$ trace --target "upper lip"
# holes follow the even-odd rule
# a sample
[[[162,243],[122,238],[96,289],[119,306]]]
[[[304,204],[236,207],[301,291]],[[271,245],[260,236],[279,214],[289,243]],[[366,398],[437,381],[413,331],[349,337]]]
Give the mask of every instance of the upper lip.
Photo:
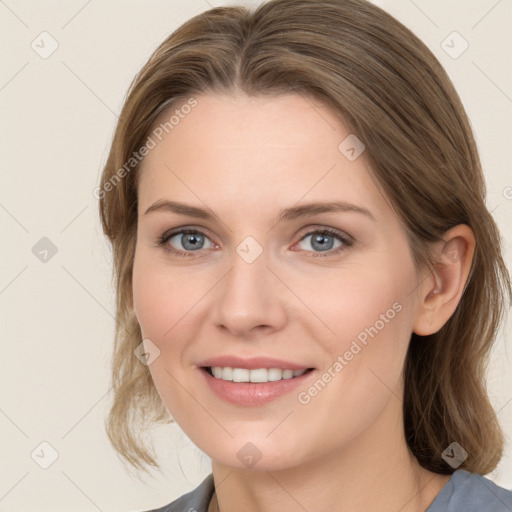
[[[263,356],[248,358],[245,359],[234,355],[224,355],[226,356],[221,356],[210,358],[201,362],[198,366],[203,367],[211,367],[215,366],[220,367],[226,367],[250,369],[271,368],[298,370],[307,369],[311,367],[291,362],[270,357]]]

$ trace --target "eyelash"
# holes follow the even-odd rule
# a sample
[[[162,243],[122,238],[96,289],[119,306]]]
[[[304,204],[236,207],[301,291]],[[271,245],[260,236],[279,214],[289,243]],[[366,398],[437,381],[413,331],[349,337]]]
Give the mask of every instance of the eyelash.
[[[316,234],[332,236],[342,242],[342,245],[336,249],[324,251],[304,251],[310,253],[310,257],[326,257],[336,255],[349,248],[354,244],[354,240],[347,236],[333,229],[322,227],[308,232],[302,236],[298,243],[299,243],[309,236]],[[207,235],[200,230],[189,228],[184,228],[173,231],[164,233],[157,241],[157,246],[162,247],[165,252],[181,257],[195,257],[200,256],[191,254],[192,253],[201,251],[182,251],[174,248],[167,243],[172,237],[181,234],[199,234],[209,239]]]

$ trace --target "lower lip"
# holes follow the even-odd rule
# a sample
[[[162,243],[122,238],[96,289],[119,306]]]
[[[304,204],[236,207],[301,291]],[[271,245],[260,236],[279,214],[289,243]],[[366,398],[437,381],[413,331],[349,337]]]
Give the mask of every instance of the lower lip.
[[[285,394],[290,392],[299,386],[314,373],[314,370],[306,371],[302,376],[282,380],[263,383],[241,383],[229,381],[214,377],[207,372],[203,367],[200,370],[204,376],[210,388],[217,396],[231,403],[246,407],[251,407],[263,405]]]

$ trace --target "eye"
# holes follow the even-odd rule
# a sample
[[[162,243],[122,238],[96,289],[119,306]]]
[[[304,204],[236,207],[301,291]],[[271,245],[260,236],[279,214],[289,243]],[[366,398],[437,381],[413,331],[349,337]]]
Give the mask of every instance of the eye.
[[[210,249],[217,246],[201,230],[190,228],[183,228],[163,235],[157,241],[157,246],[162,246],[165,251],[178,256],[189,257],[199,256],[202,249]],[[327,228],[321,228],[309,232],[298,241],[299,250],[307,252],[314,257],[322,257],[331,256],[337,254],[351,246],[354,242],[349,236],[335,230]]]
[[[165,234],[161,238],[158,243],[167,251],[184,256],[188,256],[190,252],[198,252],[202,249],[210,249],[214,245],[206,235],[200,231],[195,229],[181,229],[181,230]]]
[[[334,230],[326,228],[325,228],[307,233],[298,243],[300,249],[305,251],[312,252],[311,256],[320,257],[336,254],[350,247],[354,243],[351,239]]]

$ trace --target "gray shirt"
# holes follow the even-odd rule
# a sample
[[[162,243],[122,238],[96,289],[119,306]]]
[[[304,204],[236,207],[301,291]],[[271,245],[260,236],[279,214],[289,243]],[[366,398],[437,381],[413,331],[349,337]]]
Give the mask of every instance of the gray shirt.
[[[457,470],[443,487],[429,507],[425,512],[512,512],[512,491],[506,489],[495,484],[490,480],[480,475],[471,473],[464,470]],[[196,489],[166,506],[148,512],[207,512],[208,506],[214,491],[213,476],[210,474]]]

